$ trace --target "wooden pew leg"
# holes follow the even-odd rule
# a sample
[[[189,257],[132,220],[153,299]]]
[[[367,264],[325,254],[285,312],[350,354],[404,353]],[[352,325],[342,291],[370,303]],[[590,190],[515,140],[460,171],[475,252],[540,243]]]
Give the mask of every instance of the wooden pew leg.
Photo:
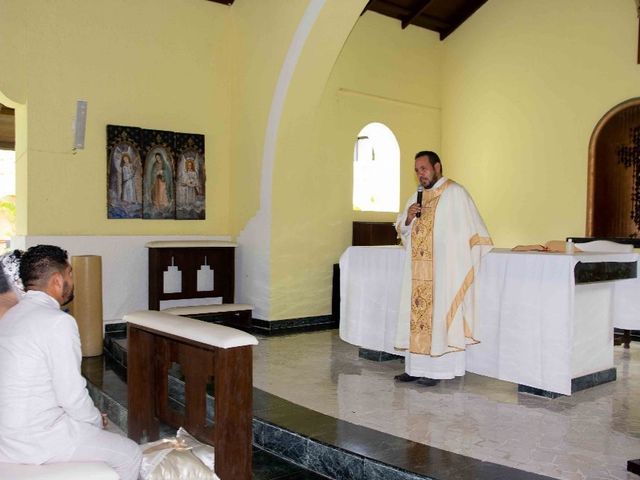
[[[215,420],[216,470],[221,479],[251,480],[252,476],[252,350],[249,346],[230,349],[217,349],[215,359]]]
[[[155,377],[154,338],[151,334],[130,326],[128,326],[128,342],[136,345],[136,349],[129,349],[127,375],[128,397],[128,434],[130,438],[139,443],[158,439],[159,433],[159,424],[155,414],[155,396],[156,392]]]
[[[185,405],[186,407],[184,425],[185,429],[190,432],[193,436],[204,438],[210,441],[215,439],[209,439],[206,430],[206,387],[209,370],[205,366],[212,356],[209,352],[191,347],[183,346],[185,354],[183,363],[182,364],[185,383]]]

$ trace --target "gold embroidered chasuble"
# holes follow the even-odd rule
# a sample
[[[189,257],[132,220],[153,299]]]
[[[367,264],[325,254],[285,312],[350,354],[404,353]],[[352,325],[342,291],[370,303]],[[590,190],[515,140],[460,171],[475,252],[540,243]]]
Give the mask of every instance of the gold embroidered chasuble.
[[[440,356],[446,353],[463,350],[467,344],[478,343],[474,336],[474,314],[473,281],[482,256],[489,251],[492,243],[485,226],[471,198],[463,187],[446,178],[441,184],[424,192],[421,217],[415,219],[403,234],[401,226],[406,218],[406,208],[398,229],[409,252],[410,272],[410,312],[406,340],[400,332],[396,342],[398,349],[407,349],[414,354]],[[437,267],[433,257],[437,257]],[[407,207],[413,202],[410,198]]]
[[[441,195],[451,182],[447,181],[437,189],[426,190],[423,194],[421,216],[414,221],[411,232],[412,282],[410,332],[410,351],[430,353],[431,349],[431,340],[433,327],[432,323],[433,319],[433,230],[436,208]]]

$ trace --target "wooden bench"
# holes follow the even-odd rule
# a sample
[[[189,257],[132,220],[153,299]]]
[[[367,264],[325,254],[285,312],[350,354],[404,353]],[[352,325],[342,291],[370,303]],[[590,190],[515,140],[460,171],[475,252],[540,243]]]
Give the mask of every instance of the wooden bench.
[[[0,463],[0,478],[10,480],[85,480],[89,479],[94,480],[118,480],[119,476],[116,472],[104,463],[100,462],[70,462],[68,463],[59,463],[43,465],[31,465]]]
[[[216,462],[216,474],[223,479],[248,480],[252,478],[252,346],[258,343],[255,337],[242,331],[164,312],[142,311],[129,314],[123,318],[128,322],[128,431],[130,438],[138,442],[156,440],[159,436],[159,421],[176,428],[182,426],[194,436],[214,446]],[[185,409],[183,414],[169,406],[168,372],[173,363],[179,363],[184,376],[185,388]],[[215,404],[213,425],[208,425],[206,417],[206,391],[208,382],[212,385]]]

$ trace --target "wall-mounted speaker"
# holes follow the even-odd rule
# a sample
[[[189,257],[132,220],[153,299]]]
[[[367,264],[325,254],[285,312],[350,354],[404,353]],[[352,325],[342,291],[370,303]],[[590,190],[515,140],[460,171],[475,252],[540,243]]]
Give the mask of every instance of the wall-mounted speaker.
[[[74,124],[74,149],[84,149],[85,139],[86,122],[87,110],[87,101],[82,100],[78,100],[76,107],[76,116]]]

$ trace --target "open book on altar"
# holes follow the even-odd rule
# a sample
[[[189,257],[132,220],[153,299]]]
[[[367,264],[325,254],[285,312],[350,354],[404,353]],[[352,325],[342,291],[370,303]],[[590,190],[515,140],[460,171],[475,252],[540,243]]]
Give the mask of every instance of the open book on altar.
[[[539,244],[527,245],[519,245],[510,249],[513,251],[527,251],[550,252],[556,253],[559,252],[566,252],[566,242],[561,240],[552,240],[543,245]],[[583,251],[574,245],[573,250],[575,252],[581,252]]]

